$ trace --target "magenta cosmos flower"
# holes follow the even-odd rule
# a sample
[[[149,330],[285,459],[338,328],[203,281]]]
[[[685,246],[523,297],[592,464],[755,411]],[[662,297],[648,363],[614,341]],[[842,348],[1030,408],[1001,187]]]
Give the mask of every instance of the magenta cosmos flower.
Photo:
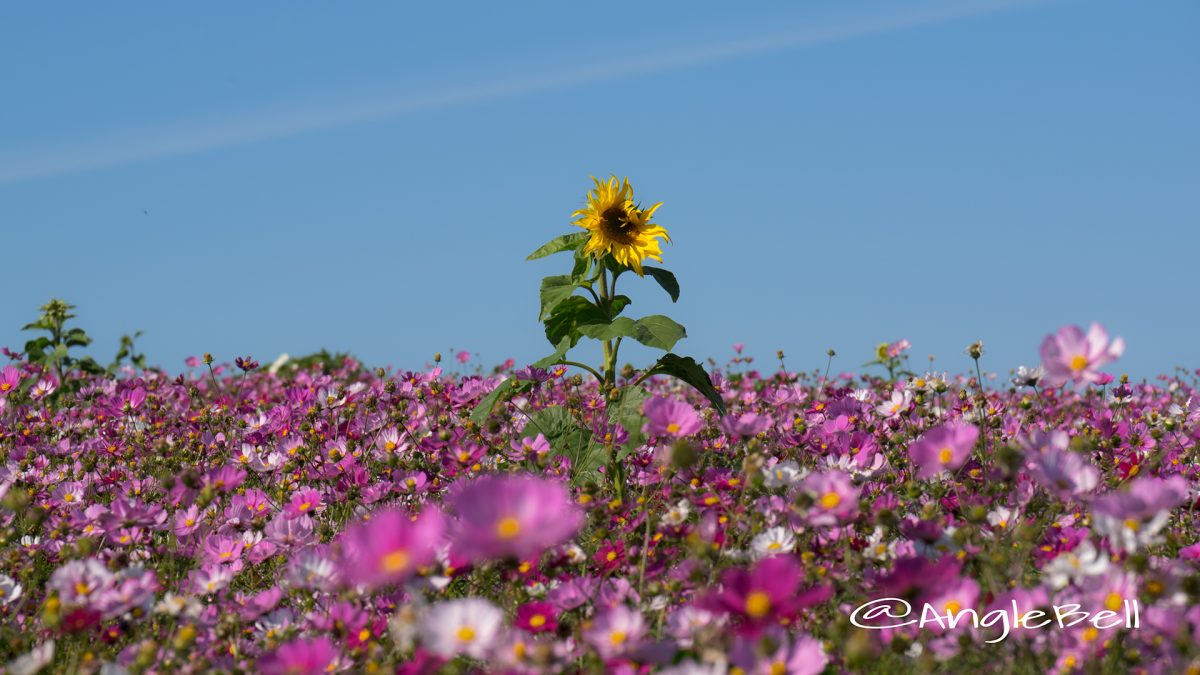
[[[528,475],[484,475],[466,483],[456,485],[449,497],[448,502],[457,518],[453,529],[453,542],[456,549],[472,560],[513,557],[525,560],[540,554],[545,549],[565,542],[577,532],[583,523],[583,516],[562,484]]]
[[[917,477],[923,479],[932,477],[944,471],[953,471],[962,466],[969,456],[978,438],[979,430],[976,426],[956,421],[929,430],[910,446],[909,455],[918,468]]]
[[[721,589],[708,595],[701,603],[702,608],[729,614],[738,619],[745,632],[756,633],[765,627],[791,618],[798,610],[821,603],[830,597],[832,589],[828,587],[799,588],[804,576],[799,562],[792,555],[778,555],[761,560],[752,570],[738,569],[727,570],[722,578]]]
[[[439,510],[429,507],[415,520],[402,511],[386,511],[374,514],[370,520],[350,527],[340,537],[344,574],[351,583],[373,588],[401,582],[413,575],[418,568],[433,563],[445,529],[444,518]]]
[[[1124,342],[1120,337],[1110,341],[1105,329],[1099,323],[1092,323],[1086,335],[1078,325],[1063,326],[1055,335],[1046,335],[1039,350],[1046,373],[1047,384],[1055,386],[1068,382],[1078,383],[1082,382],[1099,383],[1102,374],[1098,368],[1117,359],[1124,351]]]
[[[674,399],[662,397],[655,397],[646,401],[644,405],[644,412],[648,420],[646,430],[652,435],[661,437],[668,436],[679,438],[689,436],[699,431],[701,427],[701,419],[691,405]]]
[[[281,645],[278,649],[259,660],[257,664],[260,673],[267,675],[317,675],[331,671],[340,653],[326,637],[309,640],[297,640]]]

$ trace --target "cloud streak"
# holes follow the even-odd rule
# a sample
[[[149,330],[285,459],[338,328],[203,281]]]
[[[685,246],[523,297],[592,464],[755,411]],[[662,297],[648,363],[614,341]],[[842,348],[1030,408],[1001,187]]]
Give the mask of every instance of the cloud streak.
[[[801,29],[645,55],[623,61],[602,63],[494,81],[470,83],[435,91],[339,100],[332,104],[315,104],[249,112],[232,116],[151,127],[120,134],[110,134],[56,147],[38,148],[0,159],[0,184],[106,168],[281,139],[310,133],[391,119],[408,114],[481,104],[486,102],[702,66],[752,56],[827,44],[1042,3],[1046,0],[989,0],[982,2],[959,1],[808,27]]]

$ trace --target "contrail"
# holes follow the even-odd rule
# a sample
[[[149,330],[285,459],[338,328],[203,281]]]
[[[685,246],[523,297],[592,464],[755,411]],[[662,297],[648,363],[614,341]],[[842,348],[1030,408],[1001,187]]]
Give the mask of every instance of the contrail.
[[[471,83],[438,91],[373,97],[253,112],[217,119],[207,119],[140,129],[122,134],[112,134],[55,147],[35,149],[0,158],[0,183],[66,174],[279,139],[307,133],[388,119],[410,113],[449,108],[638,76],[684,69],[755,55],[836,42],[1041,3],[1047,0],[989,0],[981,2],[958,1],[858,19],[697,47],[678,49],[621,61],[607,61],[572,69],[496,81]]]

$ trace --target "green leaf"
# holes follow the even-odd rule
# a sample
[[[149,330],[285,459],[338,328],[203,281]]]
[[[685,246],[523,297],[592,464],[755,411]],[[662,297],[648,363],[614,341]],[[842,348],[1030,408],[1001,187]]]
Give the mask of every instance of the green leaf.
[[[643,441],[642,428],[645,423],[645,418],[641,410],[642,405],[648,397],[647,392],[640,387],[629,386],[622,389],[621,394],[617,401],[609,407],[610,415],[616,419],[629,434],[629,439],[625,446],[628,450],[641,445]]]
[[[678,300],[680,292],[680,287],[674,274],[666,269],[650,266],[643,266],[643,271],[653,277],[656,282],[668,293],[673,303]]]
[[[578,331],[583,335],[600,340],[612,340],[618,337],[635,337],[636,325],[634,321],[627,317],[618,317],[611,322],[583,325],[578,327]]]
[[[525,260],[533,260],[541,258],[563,251],[574,250],[581,246],[591,235],[587,232],[576,232],[555,238],[543,245],[528,256]]]
[[[670,351],[678,340],[686,336],[686,331],[684,327],[668,317],[661,315],[651,315],[637,320],[635,324],[633,338],[644,345]]]
[[[578,326],[583,325],[608,323],[608,319],[600,309],[589,300],[581,296],[570,296],[558,304],[544,321],[545,333],[547,338],[556,348],[564,338],[570,338],[569,347],[573,347],[578,341],[580,337]]]
[[[540,293],[541,305],[539,320],[545,320],[550,314],[552,310],[564,300],[572,296],[579,284],[570,276],[562,275],[556,276],[548,276],[542,279]]]
[[[68,347],[81,346],[86,346],[92,342],[92,338],[88,336],[82,328],[73,328],[65,334],[65,343]]]
[[[488,418],[498,403],[508,400],[514,396],[529,391],[532,387],[533,382],[513,379],[509,379],[502,382],[494,389],[482,398],[472,411],[470,417],[476,424],[483,424]]]
[[[534,413],[524,431],[525,435],[544,434],[554,453],[567,457],[572,462],[572,482],[577,484],[584,479],[596,477],[597,468],[604,463],[606,448],[593,442],[591,431],[580,426],[566,409],[561,406],[550,406]]]
[[[609,322],[599,322],[577,325],[577,329],[580,334],[600,340],[611,340],[621,337],[629,337],[647,346],[666,350],[670,350],[678,340],[686,336],[684,327],[665,316],[659,315],[653,315],[635,320],[624,317],[619,317]]]
[[[706,397],[717,411],[724,416],[726,411],[724,404],[719,394],[714,387],[708,374],[700,364],[690,357],[682,357],[672,353],[668,353],[659,359],[649,372],[671,375],[690,385]]]
[[[558,363],[567,353],[572,345],[570,337],[568,336],[561,339],[556,348],[554,353],[537,361],[531,365],[537,368],[547,368]]]

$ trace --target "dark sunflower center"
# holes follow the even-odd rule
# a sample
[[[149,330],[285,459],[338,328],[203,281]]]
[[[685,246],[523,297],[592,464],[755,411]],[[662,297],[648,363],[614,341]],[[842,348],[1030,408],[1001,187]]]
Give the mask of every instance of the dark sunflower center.
[[[633,244],[636,226],[628,219],[628,212],[621,206],[611,206],[601,214],[601,226],[606,237],[624,245]]]

